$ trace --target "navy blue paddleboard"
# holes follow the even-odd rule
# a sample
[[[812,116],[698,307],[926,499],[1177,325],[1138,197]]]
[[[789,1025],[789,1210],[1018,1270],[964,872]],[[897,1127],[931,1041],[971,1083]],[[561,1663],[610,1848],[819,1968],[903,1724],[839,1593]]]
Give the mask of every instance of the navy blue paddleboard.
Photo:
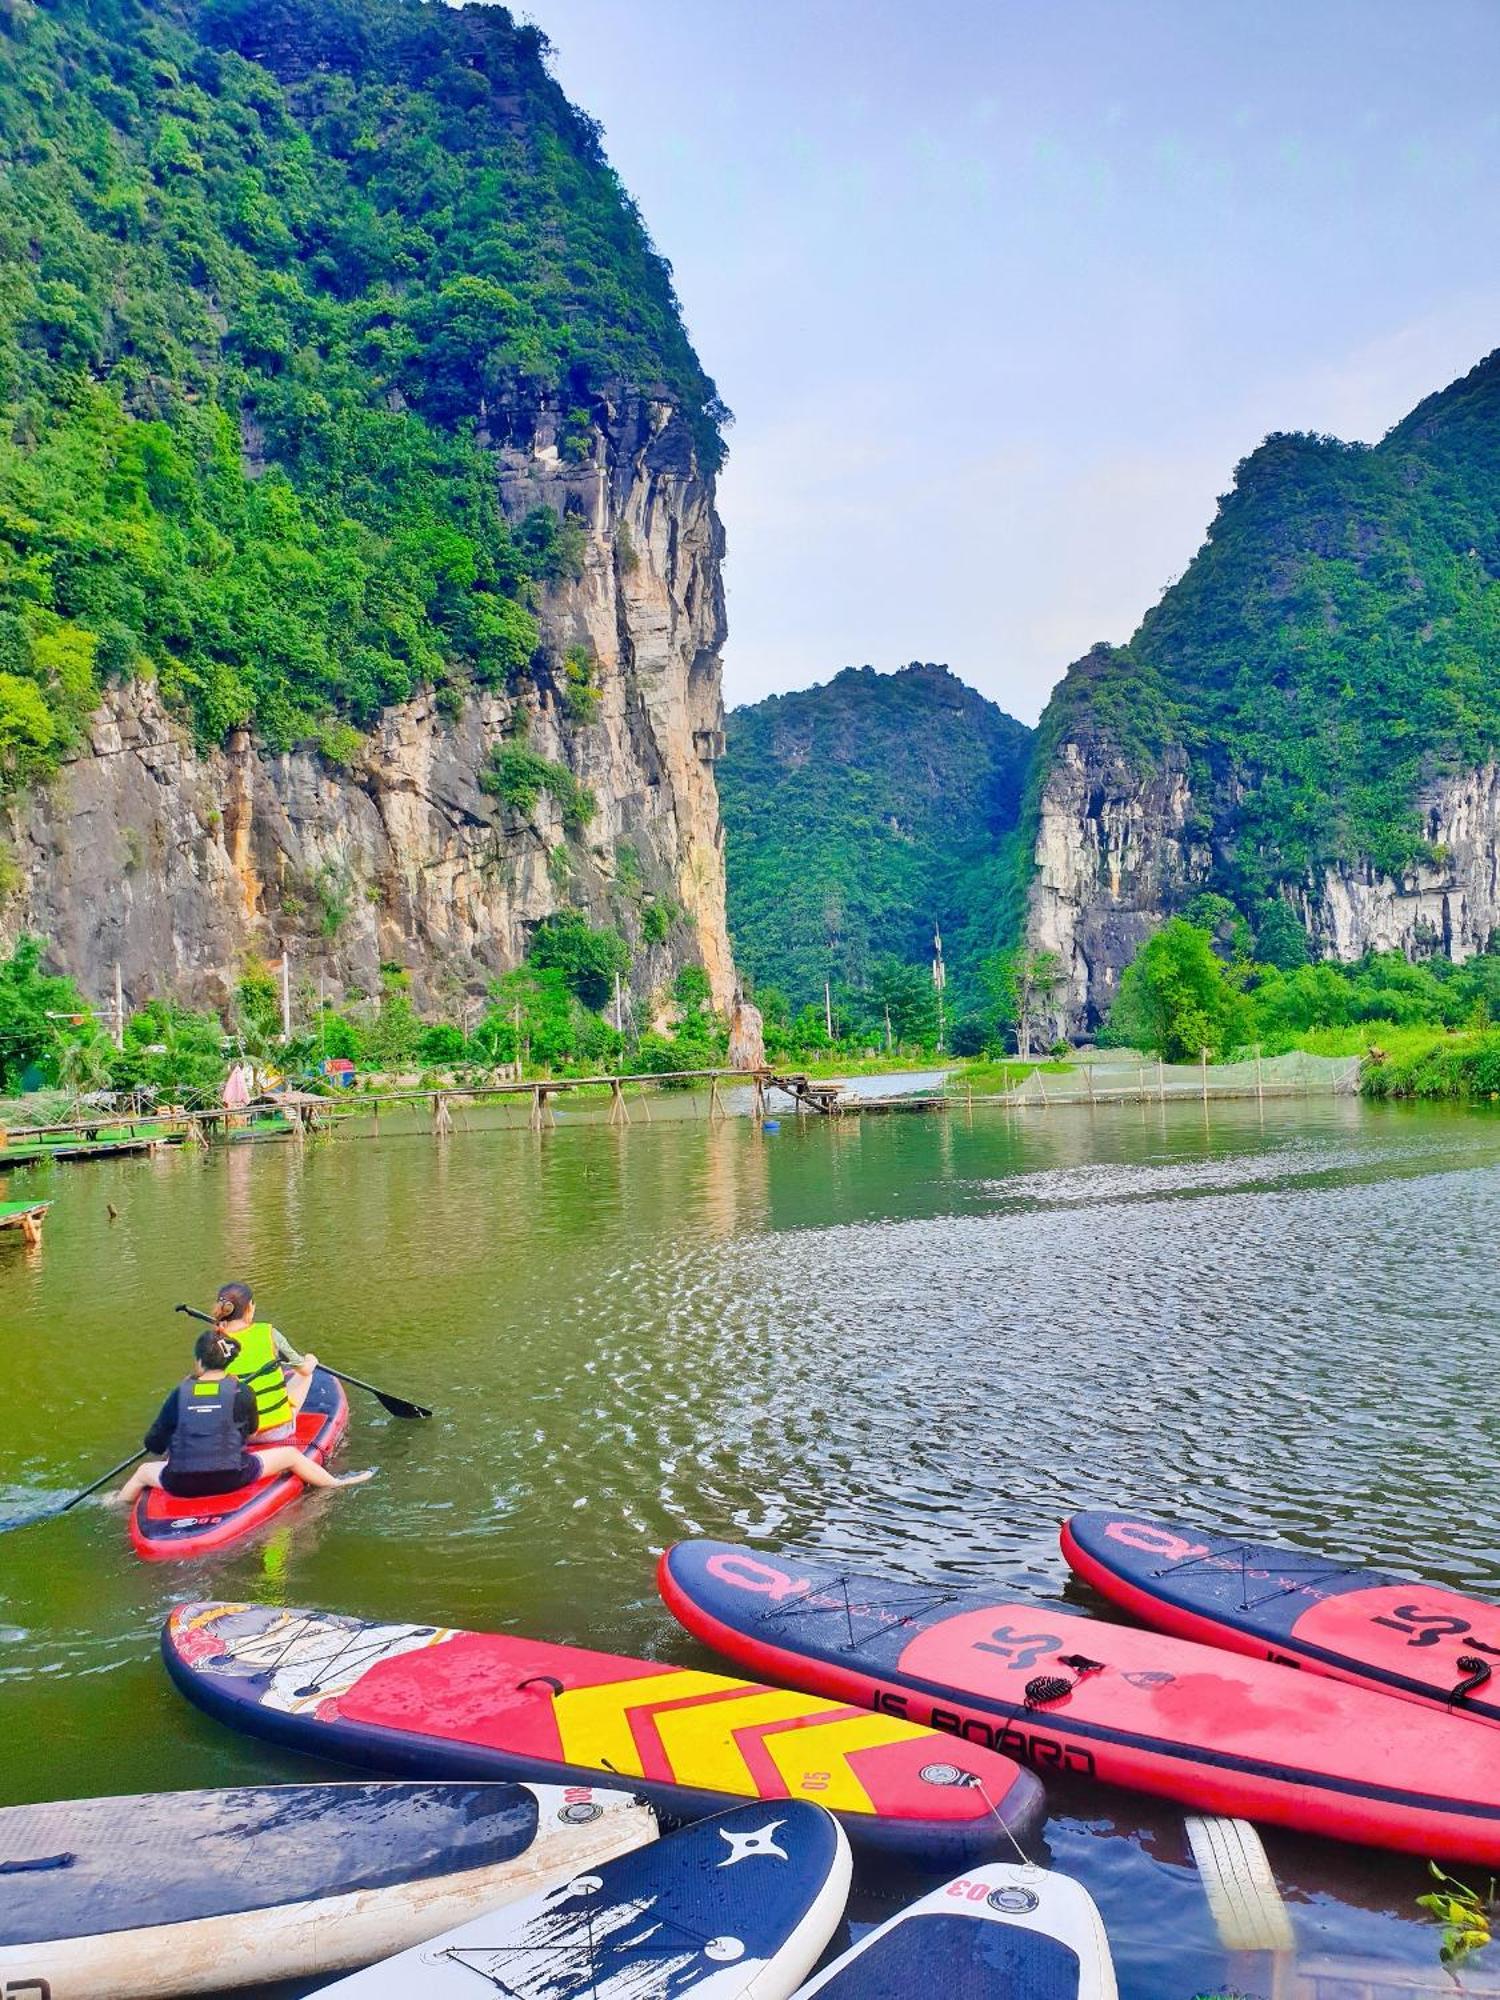
[[[1500,1721],[1500,1606],[1441,1587],[1362,1568],[1338,1557],[1145,1515],[1091,1510],[1073,1515],[1060,1530],[1063,1555],[1075,1573],[1142,1622],[1158,1630],[1494,1721]]]
[[[905,1909],[866,1936],[801,1990],[798,2000],[910,2000],[933,1989],[947,2000],[1117,2000],[1117,1987],[1105,1929],[1093,1901],[1077,1881],[1030,1866],[992,1864],[968,1872]]]
[[[323,1990],[334,2000],[480,2000],[485,1993],[529,2000],[787,2000],[817,1962],[843,1915],[850,1879],[850,1853],[840,1825],[819,1806],[791,1801],[748,1805],[702,1821],[503,1910],[481,1918]]]

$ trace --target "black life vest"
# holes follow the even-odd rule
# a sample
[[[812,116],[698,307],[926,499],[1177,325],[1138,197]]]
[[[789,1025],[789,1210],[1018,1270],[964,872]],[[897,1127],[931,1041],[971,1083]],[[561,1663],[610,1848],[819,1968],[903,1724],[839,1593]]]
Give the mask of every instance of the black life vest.
[[[217,1383],[192,1377],[178,1386],[176,1426],[169,1447],[170,1469],[177,1474],[231,1475],[239,1472],[245,1453],[244,1441],[235,1419],[235,1403],[242,1385],[237,1377],[229,1376]]]

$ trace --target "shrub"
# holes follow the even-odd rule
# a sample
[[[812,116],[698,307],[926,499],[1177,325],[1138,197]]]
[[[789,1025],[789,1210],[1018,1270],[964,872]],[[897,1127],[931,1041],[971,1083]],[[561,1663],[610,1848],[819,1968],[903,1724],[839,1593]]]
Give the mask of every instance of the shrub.
[[[503,806],[523,817],[531,817],[544,791],[554,799],[566,829],[576,836],[584,831],[596,812],[597,804],[592,790],[578,781],[569,770],[520,744],[511,742],[493,747],[489,766],[479,777],[480,788],[498,798]]]
[[[588,1007],[602,1008],[613,996],[615,977],[629,970],[631,953],[623,937],[614,928],[594,927],[577,911],[563,911],[542,921],[534,931],[526,962],[535,969],[560,971],[569,990]]]

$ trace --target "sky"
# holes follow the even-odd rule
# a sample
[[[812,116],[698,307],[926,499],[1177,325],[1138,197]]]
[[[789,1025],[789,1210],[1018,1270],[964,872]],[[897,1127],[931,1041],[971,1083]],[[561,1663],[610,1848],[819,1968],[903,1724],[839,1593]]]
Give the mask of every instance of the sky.
[[[532,0],[513,9],[547,31],[559,82],[604,126],[608,151],[674,270],[690,333],[736,418],[719,498],[728,538],[725,694],[731,704],[827,680],[844,665],[939,660],[1028,722],[1069,663],[1100,638],[1121,643],[1194,554],[1238,461],[1272,430],[1303,429],[1374,441],[1415,403],[1500,344],[1500,4],[1491,0],[926,0]]]

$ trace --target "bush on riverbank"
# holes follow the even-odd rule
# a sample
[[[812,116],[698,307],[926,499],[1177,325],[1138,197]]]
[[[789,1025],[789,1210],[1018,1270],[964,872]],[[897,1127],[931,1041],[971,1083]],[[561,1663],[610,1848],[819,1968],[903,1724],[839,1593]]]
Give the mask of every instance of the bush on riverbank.
[[[1362,1093],[1371,1099],[1482,1100],[1500,1099],[1500,1029],[1458,1036],[1446,1035],[1398,1054],[1387,1053],[1382,1061],[1366,1061],[1361,1078]]]
[[[1500,1016],[1500,953],[1486,952],[1459,964],[1440,957],[1414,963],[1399,952],[1370,953],[1351,965],[1328,961],[1286,966],[1261,961],[1250,929],[1223,897],[1203,896],[1146,941],[1121,977],[1118,996],[1099,1038],[1101,1044],[1143,1047],[1171,1062],[1194,1061],[1205,1046],[1216,1061],[1258,1049],[1266,1056],[1299,1050],[1326,1055],[1363,1054],[1374,1045],[1388,1050],[1403,1034],[1417,1030],[1423,1047],[1431,1045],[1438,1030],[1482,1032]]]

